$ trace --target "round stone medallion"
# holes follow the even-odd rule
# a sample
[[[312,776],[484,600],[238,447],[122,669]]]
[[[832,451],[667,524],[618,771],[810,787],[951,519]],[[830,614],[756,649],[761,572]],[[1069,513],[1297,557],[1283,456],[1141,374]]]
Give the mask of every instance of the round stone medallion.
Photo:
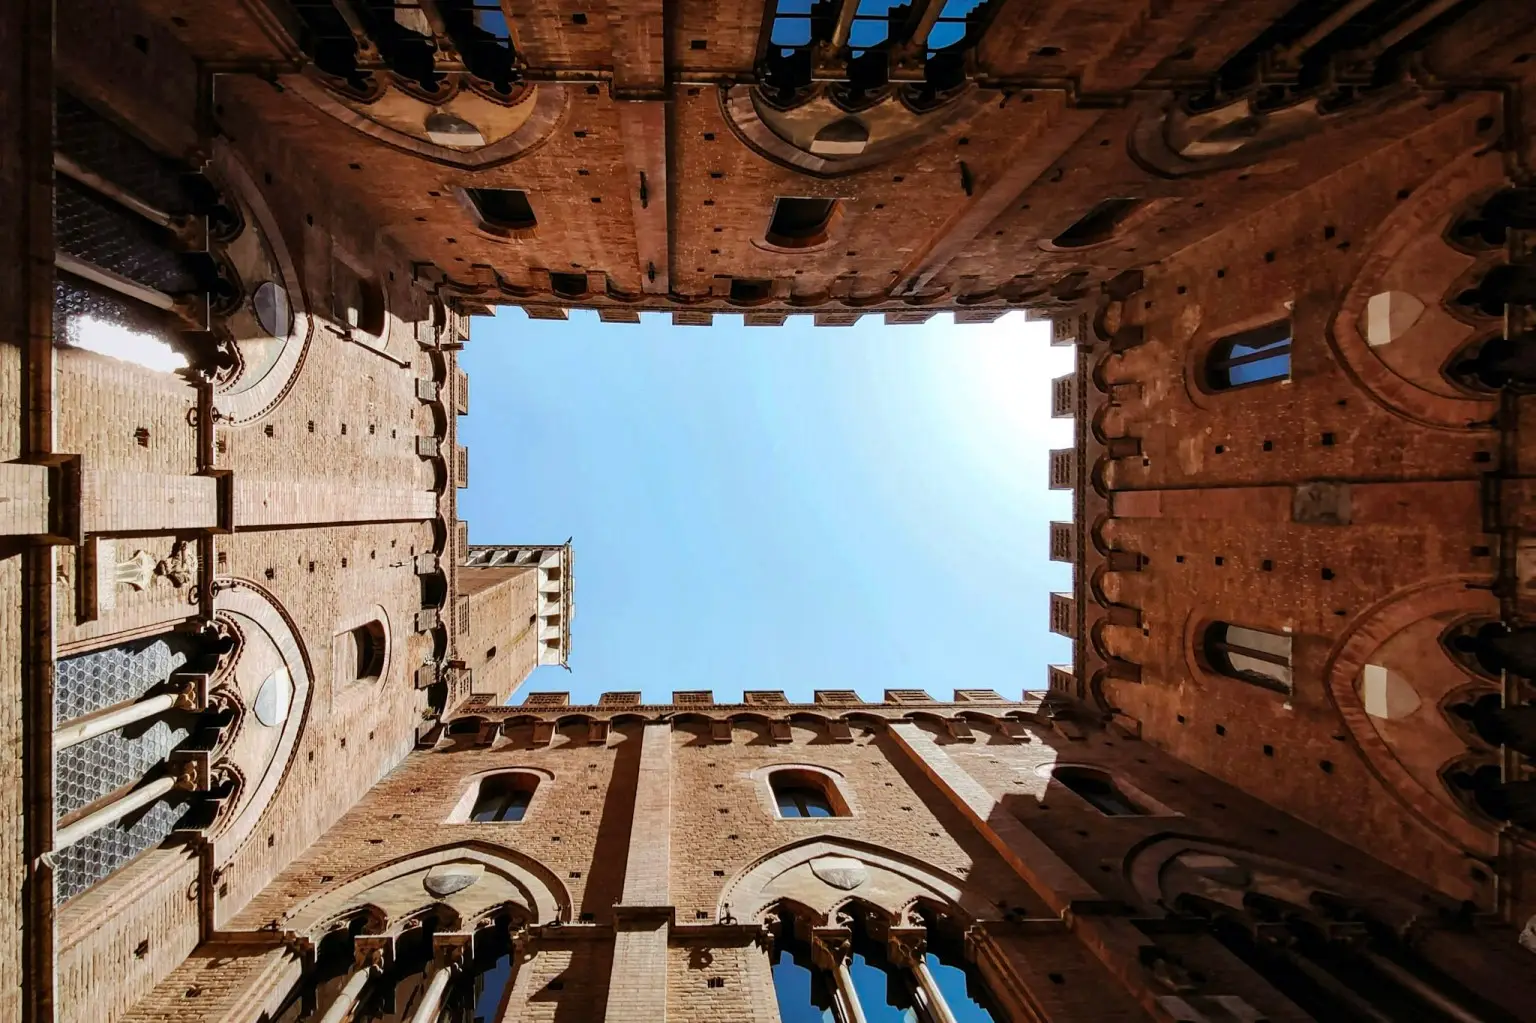
[[[286,667],[278,667],[263,682],[257,694],[253,707],[254,714],[259,723],[268,727],[278,727],[285,721],[289,711],[293,694],[292,680]]]
[[[292,313],[286,289],[272,280],[261,284],[254,294],[253,303],[258,321],[264,331],[274,338],[286,338],[291,331],[292,323]]]

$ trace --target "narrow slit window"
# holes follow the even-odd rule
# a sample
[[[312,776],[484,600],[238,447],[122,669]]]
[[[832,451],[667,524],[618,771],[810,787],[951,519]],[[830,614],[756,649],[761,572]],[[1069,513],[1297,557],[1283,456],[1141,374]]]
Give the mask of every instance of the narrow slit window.
[[[1211,669],[1222,675],[1287,694],[1293,690],[1291,635],[1266,632],[1216,621],[1206,629],[1204,640],[1204,657]]]
[[[1213,346],[1206,358],[1205,369],[1206,384],[1210,390],[1225,390],[1288,378],[1291,370],[1292,328],[1289,320],[1283,320],[1222,339]]]

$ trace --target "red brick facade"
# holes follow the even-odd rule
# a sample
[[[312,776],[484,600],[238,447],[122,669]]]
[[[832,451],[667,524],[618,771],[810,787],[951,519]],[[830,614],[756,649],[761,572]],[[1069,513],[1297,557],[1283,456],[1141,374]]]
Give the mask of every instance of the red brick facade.
[[[936,976],[959,970],[1000,1020],[1523,1019],[1536,940],[1531,511],[1536,274],[1530,88],[1536,69],[1536,10],[1522,0],[990,0],[974,6],[915,0],[873,23],[867,4],[740,1],[15,0],[0,7],[0,453],[0,844],[1,1020],[298,1021],[350,1003],[402,1020],[437,992],[457,1014],[474,985],[496,992],[496,1020],[775,1020],[784,962],[810,970],[845,1023],[857,1017],[850,971],[880,961],[922,1019],[946,1020]],[[578,307],[619,323],[656,311],[693,326],[729,312],[766,327],[803,312],[820,324],[992,320],[1012,309],[1053,319],[1053,343],[1077,346],[1077,372],[1054,386],[1052,414],[1076,420],[1077,444],[1051,455],[1049,487],[1074,491],[1075,520],[1051,526],[1050,557],[1074,565],[1073,590],[1051,595],[1051,629],[1074,640],[1073,664],[1049,666],[1049,701],[979,692],[818,693],[812,706],[757,692],[730,706],[693,692],[656,707],[617,692],[586,708],[554,695],[504,707],[535,666],[569,660],[574,568],[570,546],[472,546],[455,498],[470,476],[456,421],[471,405],[458,359],[471,315],[496,303],[555,319]]]

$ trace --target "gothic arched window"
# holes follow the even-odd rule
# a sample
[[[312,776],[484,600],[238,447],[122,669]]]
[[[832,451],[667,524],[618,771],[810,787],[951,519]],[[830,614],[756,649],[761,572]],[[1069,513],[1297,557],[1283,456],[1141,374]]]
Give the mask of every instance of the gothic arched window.
[[[1222,338],[1207,353],[1204,368],[1204,381],[1207,388],[1215,392],[1288,378],[1291,371],[1292,330],[1290,320],[1283,320]]]

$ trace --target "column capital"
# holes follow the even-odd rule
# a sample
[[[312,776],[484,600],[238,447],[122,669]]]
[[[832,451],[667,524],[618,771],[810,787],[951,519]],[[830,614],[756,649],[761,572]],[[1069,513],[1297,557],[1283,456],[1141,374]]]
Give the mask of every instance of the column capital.
[[[850,928],[838,926],[822,926],[811,928],[811,950],[813,963],[824,970],[834,970],[851,956],[852,950],[851,944],[852,932]]]
[[[920,926],[890,926],[886,936],[888,958],[897,965],[908,967],[914,967],[923,961],[926,954],[927,936],[927,928]]]
[[[469,932],[451,932],[433,934],[433,962],[436,969],[458,969],[471,950],[474,936]]]

